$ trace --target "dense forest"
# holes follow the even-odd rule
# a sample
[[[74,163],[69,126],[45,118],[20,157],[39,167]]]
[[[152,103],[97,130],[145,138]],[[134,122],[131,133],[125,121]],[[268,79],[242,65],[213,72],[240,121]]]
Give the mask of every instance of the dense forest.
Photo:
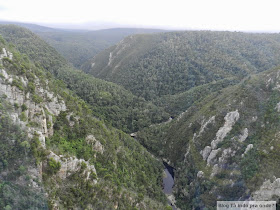
[[[44,40],[51,46],[57,50],[61,55],[76,68],[80,68],[85,65],[88,60],[93,58],[97,54],[103,50],[115,44],[120,41],[127,36],[134,34],[145,34],[163,32],[166,30],[154,29],[130,28],[118,28],[99,30],[94,31],[82,30],[78,30],[56,29],[33,24],[22,23],[14,22],[0,21],[0,24],[13,24],[24,27],[30,30],[39,36]]]
[[[178,94],[197,86],[231,77],[237,77],[240,79],[251,73],[255,73],[267,70],[280,64],[279,58],[280,40],[279,34],[250,34],[234,32],[186,31],[188,32],[174,32],[149,35],[134,35],[126,38],[121,42],[97,55],[84,70],[85,71],[95,76],[121,85],[136,95],[143,97],[147,100],[152,100],[168,95]]]
[[[94,31],[68,31],[58,30],[50,32],[35,30],[34,32],[47,42],[53,47],[71,63],[77,68],[81,68],[87,61],[103,50],[115,44],[120,41],[127,36],[134,34],[143,34],[154,33],[163,31],[164,30],[151,29],[123,28],[118,29],[109,29]]]

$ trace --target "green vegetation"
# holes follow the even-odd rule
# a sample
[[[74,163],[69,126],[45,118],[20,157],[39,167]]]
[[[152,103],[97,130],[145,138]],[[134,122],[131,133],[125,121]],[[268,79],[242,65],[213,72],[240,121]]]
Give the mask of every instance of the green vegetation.
[[[210,195],[210,192],[220,196],[220,200],[232,200],[245,199],[247,195],[246,190],[253,192],[259,189],[263,182],[268,178],[278,177],[280,174],[279,168],[274,166],[280,162],[278,151],[280,141],[278,133],[280,120],[280,116],[277,107],[280,100],[280,91],[276,89],[279,79],[273,80],[269,78],[276,78],[280,69],[273,69],[259,74],[250,76],[245,78],[239,83],[235,85],[221,89],[216,89],[217,91],[209,94],[204,98],[196,100],[187,110],[184,114],[168,123],[156,125],[144,129],[137,133],[137,139],[154,154],[168,159],[177,169],[175,174],[177,179],[176,185],[177,191],[176,196],[177,204],[180,208],[185,209],[204,206],[208,208],[215,208],[217,197]],[[218,131],[224,124],[224,118],[226,114],[237,109],[240,117],[231,130],[217,147],[221,149],[213,163],[208,166],[205,160],[202,159],[201,151],[215,139]],[[248,130],[248,137],[243,143],[238,140],[246,127]],[[232,156],[224,156],[222,152],[229,148],[236,153]],[[212,116],[215,116],[215,120],[205,126],[202,133],[202,127]],[[219,167],[218,173],[212,177],[214,163]],[[205,177],[199,179],[196,174],[200,171],[203,171]],[[249,144],[253,145],[252,149],[243,154]],[[223,157],[226,161],[222,164]]]
[[[279,65],[280,39],[279,34],[252,34],[208,31],[167,33],[154,35],[136,35],[128,37],[120,43],[102,52],[83,66],[85,71],[102,79],[97,79],[73,68],[53,49],[28,30],[13,26],[0,26],[0,32],[12,44],[9,49],[14,55],[13,59],[3,59],[3,66],[9,75],[14,75],[12,85],[19,89],[44,110],[47,130],[53,133],[46,138],[46,149],[41,144],[42,138],[36,132],[32,139],[28,139],[26,134],[19,135],[17,130],[11,131],[14,125],[10,122],[1,124],[5,129],[7,125],[10,133],[4,133],[4,142],[0,145],[4,154],[1,158],[1,171],[9,170],[17,176],[7,176],[0,184],[0,193],[4,198],[2,208],[8,209],[18,205],[6,195],[3,186],[8,184],[14,188],[16,182],[8,183],[12,178],[25,176],[26,184],[30,178],[28,172],[28,166],[42,163],[44,188],[49,194],[49,207],[57,205],[62,208],[71,209],[78,208],[111,209],[115,208],[126,209],[168,209],[165,197],[161,189],[162,175],[162,164],[149,153],[164,159],[176,168],[174,193],[177,206],[182,209],[215,209],[217,200],[241,200],[246,199],[261,186],[265,180],[280,176],[279,161],[280,138],[279,133],[280,118],[279,111],[280,94],[279,89],[279,68],[267,70]],[[7,96],[3,94],[1,98],[4,110],[17,113],[22,121],[28,121],[27,128],[37,128],[41,125],[36,121],[44,112],[26,116],[29,106],[16,104],[4,104]],[[67,174],[67,178],[61,178],[65,163],[49,156],[50,152],[57,154],[62,159],[73,157],[83,159],[77,170]],[[48,103],[53,103],[57,99],[58,103],[63,101],[68,109],[52,115],[46,107]],[[205,151],[217,137],[221,139],[210,158]],[[137,137],[133,140],[126,132],[136,132]],[[90,170],[87,164],[94,166],[96,171]],[[55,95],[41,93],[43,89]],[[27,78],[27,86],[20,77]],[[10,119],[5,113],[3,120]],[[20,152],[19,159],[14,156]],[[16,49],[26,54],[20,54]]]
[[[81,68],[89,59],[93,58],[96,54],[120,41],[125,37],[134,34],[151,33],[160,32],[163,30],[151,29],[128,29],[112,29],[93,31],[71,31],[57,30],[53,29],[52,31],[34,30],[31,29],[34,33],[38,35],[53,47],[71,63],[77,68]]]
[[[25,122],[27,121],[27,117],[25,113],[26,112],[22,112],[19,117],[20,119],[21,120]]]
[[[14,56],[10,63],[4,66],[7,74],[27,78],[29,83],[40,84],[40,90],[38,87],[30,88],[23,86],[23,94],[29,95],[29,99],[45,110],[47,120],[52,121],[48,123],[48,129],[53,128],[53,135],[46,139],[46,149],[40,144],[41,139],[39,134],[35,132],[32,139],[27,138],[25,133],[20,135],[5,127],[13,128],[12,122],[1,123],[1,137],[6,137],[1,143],[1,164],[1,172],[8,170],[19,175],[6,177],[14,180],[15,183],[25,175],[27,181],[22,184],[29,186],[30,174],[26,169],[30,166],[36,167],[42,165],[43,188],[49,195],[48,199],[50,208],[56,200],[63,209],[91,207],[98,209],[101,205],[102,209],[110,208],[117,203],[124,209],[131,209],[139,205],[154,209],[162,209],[166,203],[166,199],[161,189],[162,164],[153,157],[136,141],[127,134],[96,118],[92,107],[67,88],[64,82],[56,79],[42,67],[33,63],[23,55],[19,54],[16,49],[5,46],[1,46],[12,52]],[[96,167],[96,173],[91,172],[88,179],[84,173],[85,168],[82,164],[81,170],[62,180],[58,175],[62,165],[59,161],[48,157],[51,151],[66,157],[75,156],[88,162]],[[47,104],[53,100],[43,93],[42,89],[56,94],[52,97],[57,96],[59,102],[63,101],[68,109],[56,116],[47,111]],[[25,112],[29,108],[26,101],[16,112],[14,105],[5,105],[10,113],[19,112],[21,121],[28,121]],[[6,193],[5,188],[1,188],[4,200],[0,202],[5,207],[18,208],[19,202],[12,201]],[[41,126],[35,120],[43,113],[35,113],[34,116],[30,115],[27,126],[34,128]],[[94,142],[90,142],[87,137],[92,134],[103,147],[102,153],[97,151],[94,147]],[[30,66],[23,72],[19,70],[21,65]],[[40,208],[46,208],[46,203],[40,202]],[[105,99],[109,94],[101,93]],[[38,197],[39,202],[45,198]],[[34,201],[34,209],[38,203]],[[12,142],[19,145],[11,146]],[[1,97],[4,102],[7,97]],[[34,195],[28,191],[28,196]],[[18,159],[20,165],[15,164]],[[36,190],[31,187],[30,192]],[[14,126],[19,129],[19,125]],[[102,86],[101,81],[98,85]],[[97,179],[98,183],[93,182]],[[0,81],[5,83],[9,81]],[[101,201],[96,203],[97,199]],[[127,200],[128,196],[131,200]]]
[[[189,90],[179,94],[172,95],[168,95],[161,97],[155,101],[155,104],[159,106],[159,107],[163,107],[165,111],[169,113],[173,116],[177,116],[188,109],[190,107],[194,104],[195,104],[201,101],[210,94],[214,92],[220,91],[225,88],[236,84],[239,82],[237,78],[226,78],[228,79],[219,80],[218,82],[214,82],[199,86],[192,88]]]
[[[125,37],[134,34],[143,34],[163,32],[165,30],[155,29],[127,28],[122,28],[99,30],[94,31],[78,30],[67,30],[50,28],[37,25],[33,24],[29,24],[16,22],[6,22],[0,21],[0,24],[14,24],[28,29],[39,36],[44,40],[51,46],[53,47],[72,64],[77,68],[81,68],[89,59],[93,58],[96,54],[120,41]],[[0,42],[4,43],[4,39],[0,37]]]
[[[90,62],[95,64],[84,70],[96,77],[110,81],[121,85],[136,95],[143,97],[147,100],[153,100],[163,96],[181,93],[195,87],[227,78],[234,77],[239,77],[240,80],[250,73],[254,73],[270,69],[280,64],[279,59],[280,54],[279,51],[280,47],[279,34],[254,34],[223,32],[197,31],[189,31],[185,32],[174,32],[149,35],[135,35],[124,39],[123,42],[100,53]]]
[[[55,161],[53,158],[50,158],[48,161],[48,173],[53,174],[57,173],[60,169],[61,167],[61,166],[60,162]]]
[[[33,83],[35,78],[33,73],[28,70],[31,64],[25,61],[27,55],[36,64],[36,75],[42,79],[42,71],[46,70],[55,76],[59,81],[56,82],[61,84],[59,84],[70,89],[89,104],[97,117],[104,119],[107,123],[111,123],[114,127],[119,128],[126,132],[133,132],[154,123],[162,122],[168,119],[168,114],[161,109],[157,108],[154,104],[146,102],[143,98],[136,97],[131,93],[118,85],[98,79],[92,77],[74,69],[66,62],[64,58],[60,55],[51,47],[34,34],[27,30],[19,27],[10,25],[11,26],[0,26],[0,31],[7,41],[12,42],[21,53],[27,54],[20,59],[22,59],[21,63],[16,66],[26,66],[26,75],[29,80],[29,83],[27,89],[29,92],[33,93],[35,88]],[[37,95],[33,94],[33,99],[36,103],[40,103],[42,101]],[[23,74],[19,67],[15,71],[16,74]],[[17,53],[13,56],[17,59]],[[12,60],[10,65],[15,64]],[[49,77],[49,74],[45,79]]]
[[[46,200],[43,189],[34,189],[31,185],[31,180],[27,172],[27,168],[32,167],[36,168],[33,156],[30,149],[29,141],[26,134],[19,126],[14,124],[10,118],[8,113],[12,111],[10,105],[1,99],[0,102],[1,107],[0,112],[0,173],[1,177],[0,184],[0,209],[48,209]]]

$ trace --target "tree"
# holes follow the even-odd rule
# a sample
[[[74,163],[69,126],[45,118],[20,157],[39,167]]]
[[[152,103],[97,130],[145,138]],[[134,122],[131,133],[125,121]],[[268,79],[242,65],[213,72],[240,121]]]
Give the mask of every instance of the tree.
[[[24,150],[26,158],[27,156],[27,151],[29,151],[30,147],[30,145],[28,141],[23,141],[23,143],[22,141],[20,145]]]
[[[50,158],[48,162],[48,169],[50,174],[54,174],[58,172],[59,171],[61,167],[61,163],[60,162],[55,160],[56,159]]]

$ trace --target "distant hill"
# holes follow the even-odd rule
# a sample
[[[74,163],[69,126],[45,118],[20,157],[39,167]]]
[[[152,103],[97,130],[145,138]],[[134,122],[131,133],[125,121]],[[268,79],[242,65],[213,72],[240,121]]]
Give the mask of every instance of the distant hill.
[[[141,96],[148,100],[152,100],[167,95],[174,95],[189,90],[194,87],[227,78],[232,77],[238,77],[242,78],[248,74],[260,72],[271,68],[280,65],[280,34],[254,34],[230,32],[192,31],[176,32],[154,34],[132,35],[127,37],[116,45],[105,50],[97,55],[83,67],[84,71],[96,77],[119,84],[131,91],[137,96]]]
[[[7,21],[1,21],[0,19],[0,25],[15,25],[19,26],[24,27],[34,32],[47,32],[56,31],[60,29],[56,29],[52,28],[39,25],[35,24],[19,22]]]
[[[87,61],[92,58],[98,53],[107,48],[115,44],[121,40],[125,37],[132,34],[136,34],[151,33],[161,32],[164,30],[150,29],[133,29],[129,28],[125,29],[122,28],[118,29],[110,29],[94,31],[65,30],[54,30],[48,31],[44,30],[42,31],[30,29],[34,32],[56,49],[60,53],[71,63],[77,68],[81,68],[82,65]]]
[[[30,30],[41,37],[44,40],[53,47],[71,63],[77,68],[81,68],[82,65],[87,61],[92,58],[98,53],[107,48],[115,44],[127,36],[134,34],[143,34],[164,32],[166,30],[154,29],[130,28],[119,28],[99,30],[94,31],[86,30],[57,29],[33,24],[22,23],[16,22],[0,21],[0,24],[12,24],[24,27]]]

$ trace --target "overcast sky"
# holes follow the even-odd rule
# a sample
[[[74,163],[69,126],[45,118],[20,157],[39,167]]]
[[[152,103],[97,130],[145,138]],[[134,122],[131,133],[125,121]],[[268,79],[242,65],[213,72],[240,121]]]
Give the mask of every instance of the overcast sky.
[[[160,28],[195,29],[229,30],[236,31],[275,31],[280,32],[280,1],[274,0],[77,0],[0,0],[0,20],[6,20],[26,22],[51,24],[58,23],[79,24],[93,22],[111,22],[123,25],[149,27],[156,26]]]

